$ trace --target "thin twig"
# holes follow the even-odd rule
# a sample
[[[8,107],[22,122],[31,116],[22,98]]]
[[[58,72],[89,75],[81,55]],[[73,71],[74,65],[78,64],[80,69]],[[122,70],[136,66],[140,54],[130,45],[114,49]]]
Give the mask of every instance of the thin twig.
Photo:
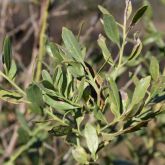
[[[121,90],[125,91],[132,83],[133,82],[131,78],[122,88]],[[140,64],[136,69],[134,75],[138,75],[138,74],[140,71],[142,67]]]
[[[15,47],[16,51],[17,50],[21,49],[22,45],[27,42],[27,41],[33,33],[34,30],[31,26],[26,33],[26,34],[22,39]]]
[[[42,61],[45,53],[45,34],[47,26],[48,11],[49,1],[50,0],[45,0],[41,2],[44,2],[40,4],[42,5],[41,8],[41,14],[40,25],[41,27],[39,41],[39,46],[38,61],[36,71],[35,80],[38,81],[40,80],[41,73],[42,67],[42,63],[39,61]]]
[[[31,17],[27,19],[25,20],[27,21],[25,21],[12,30],[7,33],[8,36],[12,36],[16,34],[17,33],[22,30],[26,30],[30,24],[31,22]],[[37,17],[37,14],[34,14],[34,19],[38,18]]]

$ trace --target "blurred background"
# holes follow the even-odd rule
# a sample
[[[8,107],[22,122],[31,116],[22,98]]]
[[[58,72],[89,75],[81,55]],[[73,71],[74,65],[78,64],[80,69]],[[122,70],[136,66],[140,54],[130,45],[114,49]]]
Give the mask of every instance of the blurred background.
[[[39,43],[39,39],[42,23],[43,14],[45,9],[46,0],[0,0],[0,50],[2,50],[3,40],[6,35],[11,36],[13,47],[13,57],[18,65],[19,71],[18,69],[19,78],[17,82],[26,88],[30,81],[32,72],[32,68],[35,58],[38,53]],[[67,27],[73,31],[76,36],[80,33],[80,42],[84,44],[87,48],[87,58],[92,57],[94,63],[97,70],[97,61],[96,54],[99,58],[99,52],[97,44],[97,40],[100,33],[103,33],[103,28],[101,22],[100,23],[101,14],[98,9],[98,5],[102,5],[107,8],[118,21],[122,23],[125,4],[125,0],[50,0],[50,4],[48,8],[48,13],[46,34],[51,41],[61,44],[61,32],[63,26]],[[165,131],[162,126],[162,130],[157,130],[158,125],[154,123],[150,123],[149,130],[145,129],[144,132],[138,133],[133,136],[123,137],[128,140],[123,142],[123,138],[119,139],[101,153],[102,157],[100,164],[104,165],[109,165],[112,159],[114,165],[145,164],[144,163],[151,165],[165,165],[165,138],[159,139],[162,143],[159,144],[153,149],[162,151],[156,153],[156,157],[150,150],[153,146],[154,141],[152,137],[155,132],[163,136]],[[68,146],[58,138],[50,137],[46,134],[42,133],[43,138],[39,139],[35,144],[23,152],[18,158],[16,162],[17,165],[44,164],[67,165],[75,163],[70,156],[70,151]],[[26,108],[24,105],[18,105],[16,109],[11,105],[3,103],[5,102],[0,101],[0,164],[3,164],[19,147],[25,143],[26,139],[26,134],[22,137],[19,136],[20,126],[17,120],[16,110],[17,109],[25,114]],[[149,0],[153,10],[152,20],[157,30],[163,34],[165,29],[165,0]],[[143,39],[143,33],[147,30],[142,20],[136,27]],[[143,0],[132,0],[133,7],[133,11],[139,8],[144,2]],[[0,69],[2,64],[2,55],[0,55]],[[149,48],[154,48],[156,47],[153,43]],[[145,138],[140,138],[141,134],[145,134]],[[112,49],[115,53],[115,48],[113,45]],[[4,83],[1,83],[1,87],[3,85],[8,86]],[[160,64],[164,67],[164,61]],[[32,118],[27,117],[27,121]],[[120,85],[124,84],[121,80]],[[160,156],[161,153],[164,156]]]

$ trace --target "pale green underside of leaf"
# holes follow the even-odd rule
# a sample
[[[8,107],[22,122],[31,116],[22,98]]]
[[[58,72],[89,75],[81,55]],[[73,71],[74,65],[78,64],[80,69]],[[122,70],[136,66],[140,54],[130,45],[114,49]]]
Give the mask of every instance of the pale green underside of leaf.
[[[86,164],[88,161],[88,156],[84,149],[80,146],[76,146],[76,148],[72,149],[72,154],[74,159],[78,162],[82,164]]]
[[[92,155],[96,155],[95,154],[98,148],[99,142],[99,141],[96,130],[92,125],[87,123],[85,127],[84,133],[84,137],[85,136],[88,148]]]
[[[155,81],[158,80],[159,76],[159,63],[157,59],[153,56],[152,56],[150,60],[150,65],[149,70],[152,77]]]
[[[140,80],[135,88],[132,99],[130,106],[131,108],[135,105],[139,103],[144,97],[146,93],[149,86],[150,86],[151,76],[147,76],[146,78],[143,78]]]
[[[109,81],[110,83],[110,88],[111,88],[109,92],[110,100],[111,108],[112,112],[115,116],[116,117],[118,118],[120,115],[121,102],[118,89],[116,84],[114,80],[113,80],[111,77]]]
[[[66,48],[67,48],[67,50],[71,57],[73,58],[78,62],[83,63],[83,58],[80,45],[79,44],[77,40],[73,34],[70,30],[64,27],[62,30],[62,38]]]
[[[45,103],[46,103],[50,106],[58,110],[63,111],[74,109],[75,109],[79,108],[68,103],[61,101],[57,101],[46,95],[44,95],[44,99]]]
[[[107,36],[110,40],[119,46],[120,46],[120,40],[118,27],[115,21],[115,20],[112,15],[107,15],[107,14],[103,16],[104,25],[104,29]]]
[[[105,61],[106,61],[110,64],[112,65],[114,63],[110,52],[107,47],[105,40],[105,38],[101,35],[100,35],[98,40],[98,44],[102,51],[102,53],[104,57]]]

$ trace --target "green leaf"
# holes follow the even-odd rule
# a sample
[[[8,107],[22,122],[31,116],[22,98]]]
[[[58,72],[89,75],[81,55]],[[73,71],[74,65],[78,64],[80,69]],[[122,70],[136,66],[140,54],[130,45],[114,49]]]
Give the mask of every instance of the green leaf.
[[[58,83],[58,90],[61,95],[65,96],[65,93],[67,89],[67,74],[66,70],[63,70],[59,80]]]
[[[99,10],[104,14],[110,15],[109,11],[102,6],[100,5],[98,5]]]
[[[120,40],[118,27],[113,16],[111,15],[107,15],[106,13],[103,17],[104,27],[105,32],[107,36],[111,41],[115,43],[119,46],[120,46]]]
[[[70,82],[69,74],[70,74],[67,69],[63,66],[58,66],[55,71],[53,80],[54,82],[54,87],[58,92],[61,96],[63,96],[67,97],[68,91],[68,86]]]
[[[148,7],[149,6],[144,6],[139,9],[137,11],[133,18],[131,23],[130,26],[134,26],[144,14]]]
[[[42,76],[43,80],[46,80],[52,84],[53,84],[53,81],[49,73],[47,72],[49,71],[43,70],[42,71]]]
[[[114,114],[117,119],[120,115],[121,107],[121,101],[119,93],[119,91],[115,82],[112,78],[109,79],[110,85],[110,89],[109,93],[111,108],[112,113]]]
[[[59,50],[60,54],[63,59],[64,60],[70,62],[76,61],[75,60],[75,58],[74,60],[70,52],[64,47],[60,45],[58,45]]]
[[[165,84],[165,76],[159,76],[159,77],[158,81],[153,81],[152,84],[150,92],[151,92],[151,98],[159,96],[164,90]]]
[[[22,97],[20,94],[14,91],[9,91],[1,89],[0,90],[0,99],[1,99],[5,101],[10,102],[14,104],[16,104],[20,103],[21,100],[20,100]]]
[[[76,118],[77,128],[80,133],[80,126],[83,120],[84,120],[84,116],[79,116],[81,117]]]
[[[64,96],[65,94],[65,93],[67,86],[67,75],[68,75],[65,68],[61,66],[60,65],[57,69],[56,67],[56,70],[54,74],[54,79],[53,77],[54,81],[54,85],[55,89],[57,89],[60,95]]]
[[[74,159],[79,163],[83,164],[87,164],[88,162],[88,156],[85,150],[83,150],[85,149],[80,146],[76,146],[73,150],[72,148],[72,154]]]
[[[134,47],[131,54],[128,58],[129,63],[130,62],[134,60],[138,57],[141,52],[143,45],[142,47],[142,43],[140,39],[138,38],[136,42],[137,42]]]
[[[27,95],[27,99],[31,102],[31,106],[32,112],[36,113],[40,113],[42,112],[41,110],[41,106],[43,102],[42,95],[42,93],[39,87],[35,84],[31,84],[27,89],[26,91]]]
[[[48,54],[55,59],[56,62],[61,63],[59,62],[63,61],[63,58],[60,52],[58,47],[55,43],[51,42],[47,42],[47,45],[46,46]]]
[[[62,75],[62,71],[63,72],[61,67],[57,67],[54,74],[53,78],[54,86],[57,90],[58,86],[58,85]]]
[[[102,51],[105,61],[106,61],[110,64],[112,65],[114,63],[110,52],[107,47],[105,40],[106,40],[105,37],[104,37],[101,35],[99,35],[98,44]]]
[[[149,70],[152,77],[155,81],[158,80],[159,76],[159,63],[157,59],[153,56],[150,58],[150,63]]]
[[[71,127],[62,125],[58,125],[60,126],[56,126],[52,128],[52,129],[48,131],[48,133],[54,136],[64,136],[70,133],[71,131]]]
[[[71,64],[67,67],[70,73],[75,77],[81,77],[85,75],[84,69],[82,65],[80,63],[76,63],[72,62],[73,63],[69,63]]]
[[[11,79],[14,79],[17,71],[17,67],[14,60],[12,60],[11,68],[10,69],[8,73],[8,77]]]
[[[96,131],[95,126],[94,128],[91,124],[87,123],[85,127],[84,133],[84,137],[85,136],[88,148],[92,155],[93,156],[95,157],[96,152],[98,148],[99,142],[98,136]]]
[[[85,85],[85,78],[82,78],[81,82],[80,82],[77,92],[78,90],[77,99],[76,97],[76,102],[79,102],[83,96],[83,93],[87,85],[86,83]]]
[[[82,51],[81,53],[81,48],[77,40],[73,34],[70,30],[64,27],[62,30],[62,38],[65,45],[67,49],[67,50],[72,58],[74,58],[77,62],[84,63],[83,60]]]
[[[32,84],[28,87],[27,92],[27,97],[29,101],[34,102],[39,105],[42,103],[42,93],[39,87],[35,84]]]
[[[149,110],[145,110],[143,114],[142,112],[138,117],[143,120],[151,119],[152,118],[156,116],[153,110],[152,112],[150,108]]]
[[[49,89],[52,90],[57,91],[54,87],[54,85],[49,82],[50,81],[44,80],[40,83],[42,84],[37,85],[43,90],[43,88]]]
[[[44,95],[44,102],[53,108],[55,108],[57,110],[61,111],[65,111],[73,109],[75,109],[79,108],[68,103],[61,101],[57,101],[46,95]]]
[[[96,119],[102,122],[107,124],[108,123],[105,117],[105,116],[100,109],[96,108],[94,110],[94,115]]]
[[[146,93],[149,86],[150,86],[151,76],[146,76],[148,77],[143,78],[140,80],[135,88],[132,99],[130,106],[130,109],[132,109],[134,105],[138,104],[144,97]]]
[[[64,94],[64,96],[70,100],[72,96],[73,92],[73,89],[74,79],[72,75],[69,71],[68,68],[66,72],[66,77],[67,81],[66,88]]]
[[[9,69],[10,70],[12,62],[12,47],[10,38],[8,36],[4,39],[3,48],[3,63],[4,63],[8,73]]]

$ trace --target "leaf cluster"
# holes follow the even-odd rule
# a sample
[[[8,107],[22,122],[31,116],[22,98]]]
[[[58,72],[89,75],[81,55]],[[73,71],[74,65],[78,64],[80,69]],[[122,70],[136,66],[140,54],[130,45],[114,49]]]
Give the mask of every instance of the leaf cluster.
[[[114,139],[121,135],[139,130],[149,122],[153,118],[164,111],[165,79],[165,75],[160,71],[159,62],[153,55],[150,59],[149,72],[143,76],[138,78],[133,72],[130,78],[134,85],[133,91],[120,89],[117,81],[123,70],[137,66],[136,60],[141,57],[143,44],[136,32],[133,39],[128,38],[131,30],[144,14],[147,9],[146,5],[137,10],[131,19],[132,11],[132,5],[130,0],[126,0],[126,7],[124,13],[123,24],[117,22],[113,16],[103,6],[98,6],[103,16],[102,22],[106,37],[100,34],[98,40],[98,46],[100,47],[105,63],[110,67],[110,71],[100,75],[101,70],[104,66],[97,73],[93,68],[86,60],[86,48],[78,42],[77,37],[68,29],[64,27],[62,31],[63,46],[46,40],[45,46],[47,53],[53,62],[53,66],[42,69],[42,79],[38,82],[33,81],[25,91],[16,85],[14,80],[16,72],[16,66],[12,58],[11,40],[7,36],[4,41],[3,55],[4,73],[0,71],[0,75],[4,77],[17,90],[10,90],[0,89],[0,98],[6,101],[14,103],[24,102],[28,104],[32,113],[43,115],[46,120],[51,119],[52,121],[48,123],[51,128],[48,132],[52,135],[65,137],[65,141],[72,146],[72,153],[75,160],[82,164],[88,164],[98,159],[98,152]],[[114,59],[107,45],[107,39],[118,47],[117,59]],[[33,134],[24,120],[22,116],[18,113],[19,120],[23,124],[23,128],[29,135]],[[133,42],[133,47],[129,55],[125,55],[124,49],[129,42]],[[109,111],[114,118],[110,122],[106,115]]]

